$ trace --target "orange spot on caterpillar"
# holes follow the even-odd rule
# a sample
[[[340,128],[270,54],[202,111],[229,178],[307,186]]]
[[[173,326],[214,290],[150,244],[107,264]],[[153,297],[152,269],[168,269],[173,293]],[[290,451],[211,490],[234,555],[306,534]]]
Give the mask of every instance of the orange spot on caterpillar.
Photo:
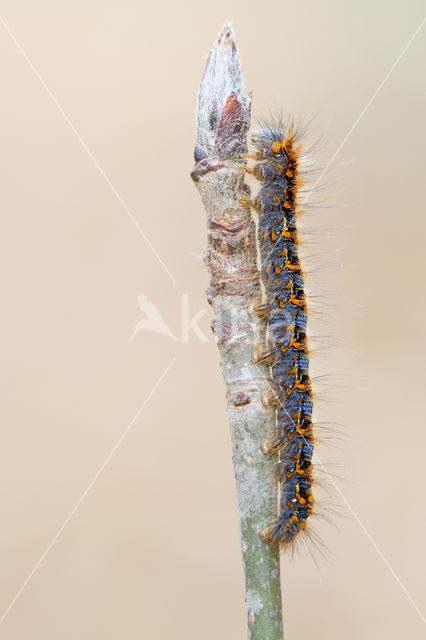
[[[280,142],[274,141],[271,146],[271,150],[273,154],[277,154],[279,153],[281,149],[281,145]]]
[[[292,271],[296,271],[296,270],[300,269],[299,264],[292,264],[286,259],[284,266],[284,269],[288,269]]]

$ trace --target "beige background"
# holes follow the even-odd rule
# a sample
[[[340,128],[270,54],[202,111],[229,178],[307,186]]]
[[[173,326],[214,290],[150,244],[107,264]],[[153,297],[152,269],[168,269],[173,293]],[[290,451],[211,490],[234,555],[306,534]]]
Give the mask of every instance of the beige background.
[[[259,117],[277,109],[315,118],[310,139],[323,138],[315,164],[324,168],[423,19],[422,1],[229,2],[206,3],[77,1],[72,2],[1,0],[0,15],[174,277],[173,283],[4,26],[0,26],[1,93],[0,114],[2,349],[0,587],[0,617],[20,594],[0,624],[1,639],[171,638],[189,640],[245,639],[242,575],[229,440],[218,354],[209,332],[210,308],[198,324],[210,341],[202,343],[192,331],[188,344],[181,341],[181,294],[188,294],[190,315],[205,308],[206,271],[197,257],[205,247],[204,212],[191,179],[196,93],[206,55],[223,21],[232,20],[236,29],[248,88],[254,92],[254,112]],[[425,305],[424,286],[425,107],[424,74],[426,31],[423,27],[338,155],[314,199],[328,207],[305,219],[307,230],[331,229],[329,235],[318,235],[312,263],[311,292],[321,295],[311,317],[311,332],[333,341],[331,349],[313,351],[313,373],[330,375],[320,389],[317,419],[342,422],[345,436],[337,449],[320,449],[321,459],[337,465],[338,485],[413,600],[425,613],[424,404]],[[283,562],[286,639],[423,639],[424,623],[355,518],[336,519],[337,528],[315,524],[332,555],[331,563],[305,556]],[[136,296],[143,293],[155,304],[178,339],[143,331],[128,342],[142,314]],[[82,501],[77,503],[174,356],[176,360]]]

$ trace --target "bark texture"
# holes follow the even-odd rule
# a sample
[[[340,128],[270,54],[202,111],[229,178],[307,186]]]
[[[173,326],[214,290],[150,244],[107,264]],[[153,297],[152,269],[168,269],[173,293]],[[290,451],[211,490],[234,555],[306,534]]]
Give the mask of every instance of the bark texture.
[[[256,228],[249,210],[240,199],[250,197],[240,165],[245,163],[243,156],[246,151],[247,133],[250,123],[251,96],[244,96],[239,56],[231,26],[225,24],[209,56],[199,90],[197,116],[197,141],[194,154],[196,163],[192,175],[205,206],[207,222],[207,248],[203,258],[211,276],[207,295],[214,312],[212,328],[216,335],[226,387],[227,412],[231,433],[246,593],[248,640],[283,640],[279,553],[277,548],[264,544],[258,533],[276,518],[277,493],[275,464],[260,452],[260,443],[270,438],[275,431],[275,410],[263,406],[262,397],[270,391],[269,368],[251,363],[251,356],[257,344],[265,345],[265,325],[253,312],[252,307],[261,302],[262,294],[257,263]]]

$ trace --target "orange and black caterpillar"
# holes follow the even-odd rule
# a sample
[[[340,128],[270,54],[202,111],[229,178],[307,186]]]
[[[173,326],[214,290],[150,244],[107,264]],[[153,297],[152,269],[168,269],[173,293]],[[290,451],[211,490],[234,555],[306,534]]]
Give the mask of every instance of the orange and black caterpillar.
[[[303,273],[299,258],[296,222],[298,189],[300,185],[300,163],[303,155],[294,130],[286,132],[283,126],[273,126],[262,129],[252,140],[255,148],[253,169],[244,169],[257,178],[261,186],[257,199],[249,203],[258,212],[258,240],[262,265],[261,276],[266,292],[266,301],[254,310],[268,321],[268,344],[254,358],[270,364],[274,390],[273,401],[277,406],[277,430],[275,436],[261,447],[265,454],[278,454],[279,507],[278,520],[262,532],[261,537],[265,542],[289,544],[306,528],[306,523],[313,510],[312,477],[313,434],[312,415],[313,407],[306,330],[307,315]]]

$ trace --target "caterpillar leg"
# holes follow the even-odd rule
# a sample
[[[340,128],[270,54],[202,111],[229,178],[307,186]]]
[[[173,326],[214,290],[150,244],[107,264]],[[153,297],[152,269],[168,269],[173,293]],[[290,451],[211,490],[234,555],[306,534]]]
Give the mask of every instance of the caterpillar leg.
[[[274,355],[271,349],[257,348],[253,354],[251,359],[254,364],[260,364],[258,363],[267,364],[272,364],[274,360]]]
[[[280,403],[280,398],[278,394],[274,391],[268,391],[270,392],[265,392],[261,394],[261,398],[262,404],[265,408],[272,407],[278,407]]]
[[[270,312],[270,305],[267,303],[262,303],[252,307],[251,312],[262,318],[268,317]]]

